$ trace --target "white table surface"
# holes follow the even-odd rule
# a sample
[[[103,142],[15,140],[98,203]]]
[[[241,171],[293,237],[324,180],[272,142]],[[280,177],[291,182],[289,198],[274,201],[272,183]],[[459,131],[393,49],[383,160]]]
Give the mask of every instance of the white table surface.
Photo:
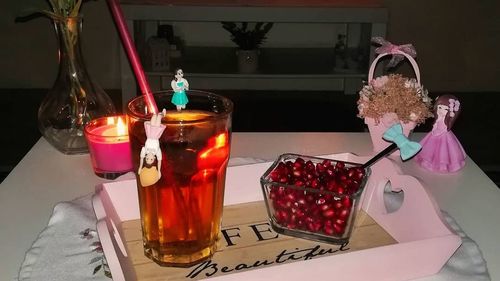
[[[17,280],[18,270],[27,251],[40,232],[46,225],[56,203],[69,200],[93,192],[95,184],[106,181],[94,175],[88,155],[67,156],[58,152],[41,138],[4,181],[0,186],[0,280]],[[449,175],[438,175],[429,173],[421,169],[410,160],[402,165],[403,171],[420,179],[433,195],[440,207],[451,215],[468,235],[478,243],[488,264],[492,280],[500,280],[500,190],[479,168],[471,159],[467,159],[466,167],[459,174]],[[310,155],[351,152],[361,155],[371,154],[371,143],[368,133],[233,133],[231,157],[249,157],[273,160],[281,153],[292,152]]]

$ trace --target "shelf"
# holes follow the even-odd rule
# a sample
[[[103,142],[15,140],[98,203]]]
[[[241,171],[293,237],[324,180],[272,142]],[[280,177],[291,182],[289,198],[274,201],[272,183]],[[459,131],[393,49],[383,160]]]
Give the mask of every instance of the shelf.
[[[342,92],[355,95],[366,78],[368,66],[374,55],[373,48],[368,44],[372,36],[385,36],[388,17],[387,9],[383,8],[380,0],[357,0],[353,2],[344,0],[314,0],[310,1],[298,0],[219,0],[209,3],[197,0],[180,1],[176,0],[121,0],[129,29],[134,31],[134,39],[140,52],[146,46],[147,40],[157,33],[150,30],[159,24],[170,24],[179,29],[174,33],[185,42],[185,47],[182,51],[182,59],[171,59],[169,71],[156,72],[145,66],[148,78],[153,90],[162,90],[169,89],[174,69],[179,67],[185,71],[186,77],[194,88],[212,90],[315,91]],[[295,25],[293,30],[281,29],[281,33],[273,34],[274,41],[261,50],[258,72],[250,74],[243,74],[238,72],[236,49],[227,45],[227,38],[222,39],[220,30],[213,31],[212,27],[222,21],[245,22],[274,22],[278,26]],[[330,30],[325,25],[345,25],[347,47],[362,50],[360,55],[350,56],[360,62],[348,61],[348,69],[335,67],[334,45],[339,32],[334,28]],[[134,76],[127,63],[122,63],[122,83],[123,97],[125,101],[136,95],[137,89]],[[128,57],[121,51],[121,61],[126,62]],[[294,38],[290,42],[285,38]],[[277,32],[277,26],[273,31]]]
[[[259,68],[256,74],[242,74],[238,73],[236,49],[223,47],[188,47],[183,53],[182,58],[178,59],[171,59],[171,63],[170,71],[165,73],[171,74],[175,68],[182,68],[186,73],[193,74],[201,74],[208,77],[250,77],[285,78],[308,77],[313,78],[317,76],[322,78],[339,76],[346,77],[351,76],[355,77],[366,76],[368,63],[368,54],[365,54],[366,58],[364,62],[356,63],[350,59],[352,69],[344,69],[334,67],[334,55],[333,48],[302,48],[298,49],[284,48],[265,48],[260,50],[259,61]],[[155,72],[145,69],[150,75],[164,75],[164,72]]]

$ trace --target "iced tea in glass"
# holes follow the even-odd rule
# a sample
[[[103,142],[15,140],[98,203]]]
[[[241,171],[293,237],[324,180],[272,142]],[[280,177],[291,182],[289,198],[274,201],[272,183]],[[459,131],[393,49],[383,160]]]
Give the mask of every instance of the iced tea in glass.
[[[145,109],[146,105],[143,97],[137,97],[128,103],[128,112],[129,134],[132,151],[132,158],[136,172],[144,247],[144,254],[160,265],[187,267],[212,256],[215,251],[220,232],[223,204],[226,169],[229,157],[231,134],[231,121],[233,106],[232,102],[226,98],[211,93],[198,91],[187,91],[189,102],[186,108],[178,112],[171,102],[172,93],[155,94],[155,100],[159,109],[166,108],[166,113],[160,122],[165,127],[159,139],[160,156],[141,153],[146,142],[145,122],[152,118]]]

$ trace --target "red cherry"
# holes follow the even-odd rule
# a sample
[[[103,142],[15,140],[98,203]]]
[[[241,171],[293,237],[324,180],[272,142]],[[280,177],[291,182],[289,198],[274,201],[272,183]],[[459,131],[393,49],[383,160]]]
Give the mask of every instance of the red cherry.
[[[324,159],[321,164],[326,167],[328,167],[332,166],[332,164],[331,160],[325,159]]]
[[[274,210],[274,217],[277,223],[290,229],[300,229],[312,232],[321,232],[327,235],[339,235],[344,234],[354,201],[350,195],[359,189],[359,182],[364,176],[364,170],[359,167],[346,168],[343,162],[334,162],[326,160],[316,164],[310,160],[305,161],[303,157],[279,163],[274,170],[270,172],[269,177],[270,181],[295,185],[300,189],[292,189],[282,186],[274,186],[269,189],[269,199]],[[303,187],[313,188],[320,192],[306,192]]]
[[[280,177],[280,174],[278,170],[274,170],[270,173],[270,177],[271,181],[275,182],[279,181]]]
[[[315,199],[313,195],[311,194],[307,194],[305,198],[308,203],[311,203],[315,201]]]
[[[324,165],[320,163],[316,164],[316,171],[320,174],[322,174],[326,169]]]
[[[348,219],[350,213],[350,209],[346,208],[343,208],[338,211],[338,215],[337,216],[339,219],[346,220]]]
[[[307,171],[311,172],[315,170],[315,168],[314,163],[310,160],[309,160],[305,163],[305,167]]]
[[[343,170],[345,166],[346,165],[342,162],[338,162],[335,164],[335,168],[338,172],[338,170]]]
[[[311,185],[309,185],[313,188],[318,188],[319,184],[320,184],[318,180],[316,179],[312,179],[311,181]]]
[[[278,223],[281,224],[285,224],[288,219],[288,213],[286,211],[282,210],[278,210],[275,214],[275,218]]]
[[[343,187],[339,185],[336,189],[335,192],[340,195],[345,194],[346,189]]]
[[[316,202],[317,205],[322,205],[327,201],[323,198],[319,198]]]
[[[287,201],[294,202],[295,200],[295,194],[294,196],[293,192],[291,192],[287,194],[285,198]]]
[[[343,203],[339,200],[336,200],[333,205],[334,207],[334,209],[339,209],[343,207]]]
[[[338,218],[339,219],[335,219],[334,224],[336,224],[340,226],[345,227],[346,221]]]
[[[302,177],[303,173],[302,174],[302,170],[294,170],[293,172],[293,176],[297,178],[298,178]]]
[[[300,180],[296,180],[294,183],[295,186],[297,186],[301,187],[305,185],[304,181]]]
[[[279,186],[277,190],[277,193],[280,197],[284,195],[285,193],[285,188],[283,186]]]
[[[275,191],[271,189],[269,193],[269,200],[270,198],[273,202],[277,197],[276,193]]]
[[[322,204],[324,205],[320,205],[319,208],[322,212],[324,212],[332,208],[327,204]]]
[[[346,228],[342,226],[335,223],[333,225],[333,232],[336,234],[343,234],[345,229]]]
[[[352,205],[352,199],[348,196],[344,196],[341,200],[341,205],[345,207],[345,208],[349,208],[350,209]]]
[[[328,235],[332,235],[334,234],[334,230],[332,225],[327,225],[325,224],[323,228],[323,232]]]
[[[329,177],[333,177],[335,173],[334,172],[334,168],[330,166],[331,167],[328,167],[325,171],[325,172]]]
[[[306,162],[305,161],[303,158],[299,157],[295,159],[295,164],[298,164],[302,165]]]
[[[298,209],[296,212],[296,214],[297,218],[301,219],[304,218],[305,214],[302,210]]]
[[[322,214],[323,216],[323,217],[327,218],[331,218],[335,215],[335,211],[332,209],[326,209],[328,210],[324,210]]]
[[[302,230],[305,229],[306,225],[305,227],[305,223],[304,220],[298,220],[297,223],[297,228]]]
[[[336,184],[335,180],[331,180],[326,184],[327,190],[331,191],[335,191],[337,187],[337,182]]]
[[[307,228],[309,231],[316,232],[321,229],[322,224],[321,223],[319,220],[316,220],[307,224]]]
[[[347,180],[347,176],[346,175],[342,173],[343,174],[339,174],[339,178],[340,182],[346,182]]]
[[[357,180],[361,181],[365,175],[365,173],[364,169],[360,168],[362,167],[357,167],[356,169],[357,175],[356,173]]]
[[[297,200],[297,202],[299,206],[303,206],[306,205],[306,200],[305,198],[301,198]]]

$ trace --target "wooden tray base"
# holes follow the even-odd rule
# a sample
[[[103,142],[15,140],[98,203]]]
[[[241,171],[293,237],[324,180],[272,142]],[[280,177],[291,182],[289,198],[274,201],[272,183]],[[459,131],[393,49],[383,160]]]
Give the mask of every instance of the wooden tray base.
[[[368,215],[360,209],[350,242],[342,245],[330,244],[307,240],[278,234],[272,231],[268,219],[264,202],[260,201],[228,206],[224,208],[222,233],[218,249],[211,260],[207,260],[188,268],[162,267],[152,261],[145,256],[143,250],[140,220],[122,221],[122,227],[126,246],[137,280],[151,281],[156,280],[161,276],[161,280],[195,280],[265,267],[337,254],[357,251],[397,243],[391,236]]]

